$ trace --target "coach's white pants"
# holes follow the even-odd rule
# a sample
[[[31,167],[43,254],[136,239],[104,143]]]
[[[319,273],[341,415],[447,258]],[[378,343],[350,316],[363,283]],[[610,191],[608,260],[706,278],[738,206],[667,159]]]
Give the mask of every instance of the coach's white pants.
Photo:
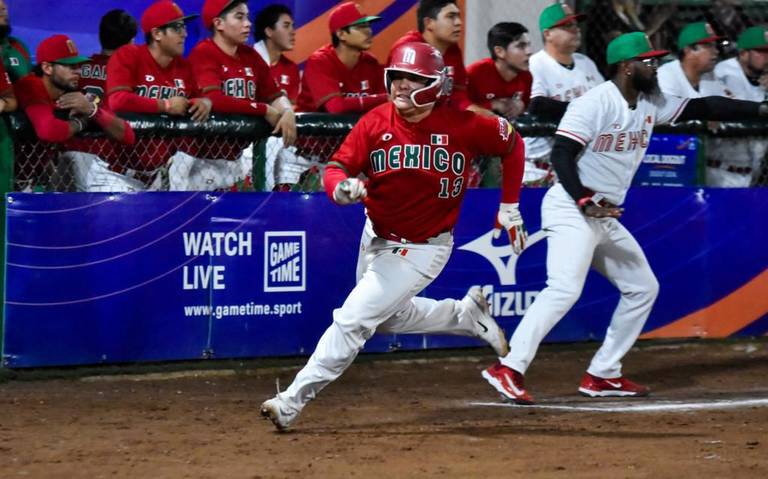
[[[250,174],[252,162],[252,156],[241,153],[237,160],[207,159],[197,158],[178,150],[170,159],[168,172],[169,180],[169,190],[174,191],[211,191],[230,188],[238,182],[244,180],[246,176]]]
[[[452,235],[446,233],[435,238],[428,244],[399,243],[376,237],[368,220],[362,234],[357,273],[357,283],[341,307],[333,311],[333,322],[320,339],[314,352],[304,367],[281,397],[299,410],[329,383],[339,377],[353,361],[367,340],[375,333],[453,334],[475,336],[471,320],[464,318],[459,301],[452,299],[436,300],[415,296],[436,278],[448,261],[453,245]]]
[[[542,203],[542,226],[547,236],[547,284],[529,308],[510,340],[510,353],[501,360],[503,364],[521,373],[525,373],[535,355],[540,343],[549,332],[571,308],[581,294],[587,274],[591,265],[621,291],[620,302],[615,310],[602,345],[593,358],[587,372],[605,378],[621,377],[621,360],[637,339],[648,316],[658,293],[659,285],[641,248],[629,231],[617,220],[608,218],[599,219],[587,218],[581,213],[573,200],[561,185],[557,184],[548,191]]]

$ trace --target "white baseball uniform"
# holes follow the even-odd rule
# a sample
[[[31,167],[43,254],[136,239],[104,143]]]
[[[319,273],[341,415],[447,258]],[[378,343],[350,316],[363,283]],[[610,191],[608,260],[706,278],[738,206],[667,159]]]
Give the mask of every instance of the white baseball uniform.
[[[621,293],[621,299],[613,315],[602,346],[595,355],[587,371],[591,374],[603,378],[621,377],[621,360],[634,343],[640,333],[658,293],[658,283],[639,244],[625,227],[615,218],[594,218],[585,216],[561,184],[556,184],[546,194],[542,204],[542,229],[546,232],[548,245],[547,262],[547,287],[538,295],[520,323],[510,341],[510,353],[501,360],[502,364],[524,374],[544,337],[570,309],[580,296],[590,266],[605,276]],[[612,81],[606,81],[570,103],[556,133],[586,146],[577,164],[578,175],[583,185],[615,204],[622,205],[633,177],[645,154],[654,124],[674,121],[687,103],[687,99],[662,95],[652,96],[640,95],[636,108],[630,109],[624,97]]]
[[[557,62],[543,49],[529,57],[529,70],[533,77],[533,82],[531,92],[531,99],[541,96],[560,101],[569,102],[576,98],[581,96],[605,80],[592,60],[583,54],[573,53],[574,67],[570,69]],[[548,158],[553,144],[553,139],[546,137],[525,138],[526,150],[526,158],[534,160]],[[526,169],[530,166],[527,162]]]
[[[736,187],[748,187],[760,169],[768,144],[764,139],[756,138],[724,139],[729,145],[726,155],[720,155],[714,158],[722,163],[726,168],[707,168],[707,184],[713,186]],[[768,98],[768,92],[761,86],[751,84],[739,62],[737,57],[719,62],[715,68],[714,74],[717,79],[724,84],[733,97],[737,99],[761,102]],[[729,164],[743,171],[751,169],[751,173],[739,173],[726,171]]]

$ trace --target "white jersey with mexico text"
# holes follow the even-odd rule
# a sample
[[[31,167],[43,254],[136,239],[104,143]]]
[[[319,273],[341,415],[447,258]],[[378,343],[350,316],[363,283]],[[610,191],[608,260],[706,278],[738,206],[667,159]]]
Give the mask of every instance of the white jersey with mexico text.
[[[708,96],[722,96],[733,97],[732,93],[727,89],[723,83],[718,80],[713,72],[709,72],[702,75],[700,81],[698,90],[691,85],[684,72],[681,64],[679,60],[675,60],[659,67],[658,72],[658,82],[662,93],[687,98],[696,98]]]
[[[614,204],[621,205],[647,149],[654,125],[673,122],[680,114],[689,99],[668,95],[640,95],[635,108],[631,109],[616,85],[611,81],[607,81],[571,102],[555,133],[580,143],[586,147],[577,163],[578,175],[584,186],[601,195]]]
[[[543,49],[529,57],[529,70],[533,77],[533,81],[531,89],[531,99],[540,96],[554,99],[560,101],[569,102],[581,96],[605,80],[592,60],[588,57],[579,53],[573,53],[574,66],[570,69],[559,63]],[[553,142],[552,138],[535,137],[525,139],[527,158],[538,159],[548,157],[551,151]]]

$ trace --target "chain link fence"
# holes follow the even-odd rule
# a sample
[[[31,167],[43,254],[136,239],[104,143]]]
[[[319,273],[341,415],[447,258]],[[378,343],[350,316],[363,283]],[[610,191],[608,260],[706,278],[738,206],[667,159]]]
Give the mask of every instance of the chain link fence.
[[[37,140],[31,127],[22,115],[12,116],[12,127],[15,153],[13,190],[29,192],[60,192],[205,191],[290,191],[307,192],[322,191],[322,179],[324,167],[357,120],[357,116],[319,114],[298,114],[297,119],[299,136],[295,146],[285,147],[280,138],[269,136],[270,127],[262,120],[235,116],[215,116],[203,124],[160,116],[128,118],[136,133],[136,144],[129,147],[107,140],[98,132],[87,132],[63,144],[44,143]],[[700,140],[699,176],[692,184],[707,185],[714,175],[730,175],[740,180],[728,184],[732,186],[768,186],[768,165],[765,160],[768,143],[766,123],[736,123],[720,124],[716,127],[700,122],[691,122],[683,125],[657,127],[656,132],[695,134]],[[470,187],[499,187],[501,179],[500,158],[480,158],[474,162],[468,183]],[[555,181],[546,158],[527,162],[527,187],[548,186]],[[522,116],[516,125],[524,137],[552,136],[556,125],[537,121],[529,116]]]

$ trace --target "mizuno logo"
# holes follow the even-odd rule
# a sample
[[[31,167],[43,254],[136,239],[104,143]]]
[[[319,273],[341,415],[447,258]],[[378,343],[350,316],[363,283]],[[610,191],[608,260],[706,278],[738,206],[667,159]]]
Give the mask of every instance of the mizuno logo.
[[[516,285],[516,263],[520,256],[512,254],[511,247],[507,244],[497,246],[493,244],[494,234],[494,230],[490,230],[485,234],[457,248],[459,249],[472,252],[482,256],[491,263],[497,274],[501,285]],[[541,230],[529,236],[526,250],[545,237],[545,231]]]

